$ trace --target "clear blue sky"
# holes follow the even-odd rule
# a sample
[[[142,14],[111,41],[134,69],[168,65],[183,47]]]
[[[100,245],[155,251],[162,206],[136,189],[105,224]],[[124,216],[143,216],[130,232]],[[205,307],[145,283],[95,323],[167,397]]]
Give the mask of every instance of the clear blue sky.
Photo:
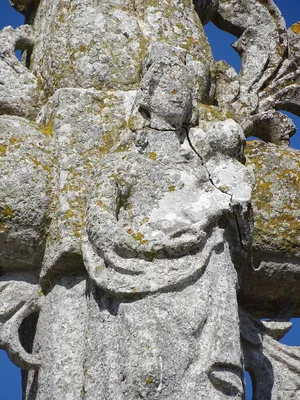
[[[5,352],[0,349],[0,400],[21,400],[21,387],[20,370],[13,365],[8,359]],[[224,59],[238,70],[240,64],[238,55],[230,46],[236,39],[234,36],[221,32],[211,24],[206,25],[206,31],[213,49],[214,55],[216,60]],[[288,27],[294,23],[300,21],[300,7],[299,0],[275,0],[275,2],[281,10],[286,21]],[[12,9],[9,5],[9,0],[1,0],[0,29],[8,25],[16,27],[23,23],[23,17]],[[294,327],[286,336],[281,342],[290,345],[300,345],[300,319],[293,319]],[[300,150],[300,118],[289,114],[298,128],[298,132],[291,140],[291,145]],[[247,399],[251,399],[251,386],[247,379]]]

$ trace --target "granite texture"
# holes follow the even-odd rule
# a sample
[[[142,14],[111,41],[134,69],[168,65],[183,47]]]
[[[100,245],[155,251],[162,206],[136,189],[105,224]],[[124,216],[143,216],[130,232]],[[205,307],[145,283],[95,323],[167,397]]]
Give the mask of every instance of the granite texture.
[[[299,151],[289,148],[289,139],[295,132],[295,125],[280,109],[299,114],[299,23],[286,30],[284,19],[272,0],[97,0],[10,0],[11,5],[25,16],[25,24],[18,28],[6,27],[0,33],[0,346],[6,350],[11,360],[22,368],[23,400],[114,400],[245,399],[244,370],[252,375],[255,399],[299,399],[299,349],[281,345],[278,341],[291,328],[290,317],[300,315],[299,242]],[[240,74],[224,61],[215,62],[202,26],[210,21],[238,37],[234,45],[241,58]],[[15,49],[23,50],[22,62],[15,57]],[[249,135],[263,140],[246,144]]]

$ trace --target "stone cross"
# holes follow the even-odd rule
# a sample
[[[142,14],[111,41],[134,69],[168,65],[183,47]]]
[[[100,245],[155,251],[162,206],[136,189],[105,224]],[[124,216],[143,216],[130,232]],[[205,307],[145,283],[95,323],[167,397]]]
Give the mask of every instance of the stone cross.
[[[290,317],[300,315],[300,222],[299,218],[300,154],[289,147],[289,139],[295,132],[295,125],[280,109],[300,115],[300,24],[287,29],[282,14],[271,0],[11,0],[12,6],[25,16],[25,24],[18,28],[5,27],[0,34],[0,346],[22,370],[23,399],[31,400],[244,399],[244,370],[250,371],[255,399],[297,399],[300,395],[300,348],[281,345],[278,341],[291,328]],[[238,36],[233,46],[241,56],[241,70],[239,74],[224,61],[215,62],[202,25],[211,21],[219,28]],[[262,139],[245,146],[249,135]],[[23,50],[21,62],[15,56],[15,49]]]

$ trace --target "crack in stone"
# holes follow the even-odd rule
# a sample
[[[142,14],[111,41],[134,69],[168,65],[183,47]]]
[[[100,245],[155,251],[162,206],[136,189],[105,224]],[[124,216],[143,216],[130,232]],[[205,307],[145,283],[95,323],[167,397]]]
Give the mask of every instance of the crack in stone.
[[[205,169],[208,175],[210,183],[218,190],[222,193],[227,194],[230,198],[230,207],[232,211],[232,213],[235,219],[237,229],[241,247],[244,251],[245,250],[242,239],[242,236],[240,226],[238,220],[238,218],[232,206],[232,204],[233,194],[230,194],[226,192],[220,188],[216,186],[211,176],[211,174],[201,155],[200,154],[195,148],[191,142],[188,132],[186,134],[188,142],[191,148],[200,160],[202,165]]]

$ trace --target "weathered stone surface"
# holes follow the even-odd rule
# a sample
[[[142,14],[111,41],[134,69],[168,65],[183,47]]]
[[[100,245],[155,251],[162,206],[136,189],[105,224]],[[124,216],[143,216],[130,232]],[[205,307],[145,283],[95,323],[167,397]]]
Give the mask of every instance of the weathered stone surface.
[[[194,2],[195,8],[200,18],[203,25],[204,25],[213,19],[218,9],[219,5],[219,0],[193,0]]]
[[[31,26],[24,25],[15,30],[11,27],[7,27],[0,31],[0,114],[7,114],[16,115],[32,119],[36,116],[39,106],[38,100],[42,93],[38,93],[39,86],[39,82],[36,76],[29,71],[26,67],[19,62],[15,55],[15,51],[19,49],[25,50],[33,48],[33,36]]]
[[[299,45],[300,39],[299,40],[300,30],[300,22],[293,24],[288,30],[289,50],[290,48],[291,58],[298,64],[296,65],[300,66],[300,43]]]
[[[64,87],[77,87],[88,88],[93,87],[99,90],[122,90],[138,88],[140,80],[141,63],[146,54],[151,43],[161,42],[187,50],[190,66],[201,73],[205,63],[207,76],[206,85],[209,80],[209,68],[213,62],[210,48],[200,22],[194,10],[192,1],[183,2],[175,0],[171,4],[168,0],[156,1],[124,0],[98,2],[91,5],[89,1],[76,0],[71,4],[59,1],[53,6],[52,1],[42,1],[37,8],[33,25],[36,40],[30,60],[30,69],[41,80],[43,88],[51,94],[57,89]]]
[[[15,30],[9,27],[0,32],[0,115],[0,346],[22,370],[24,400],[99,399],[115,400],[244,399],[243,373],[247,368],[253,377],[255,397],[259,399],[290,399],[299,397],[299,351],[276,342],[290,329],[289,317],[300,315],[299,264],[299,152],[288,149],[289,139],[295,132],[294,123],[278,110],[284,109],[299,114],[299,67],[298,24],[293,25],[287,32],[282,16],[272,0],[160,0],[107,0],[103,1],[11,0],[14,7],[25,15],[26,25]],[[211,20],[238,37],[234,46],[241,56],[242,66],[239,74],[223,61],[215,63],[202,25]],[[246,166],[244,157],[245,137],[253,135],[273,144],[258,142],[248,145]],[[262,323],[241,309],[241,305],[258,317],[277,317]],[[25,51],[21,63],[13,54],[18,47]]]
[[[131,301],[124,301],[113,295],[107,295],[102,291],[93,287],[88,306],[89,313],[87,329],[89,333],[87,348],[85,387],[86,398],[95,399],[95,393],[100,392],[106,399],[125,398],[137,399],[143,396],[147,398],[180,399],[186,396],[190,398],[242,399],[241,359],[239,333],[236,323],[236,298],[235,291],[236,275],[230,260],[229,249],[214,249],[200,278],[192,277],[178,290],[170,290],[155,296],[148,296],[141,298],[133,293]],[[138,276],[130,275],[131,282],[139,287],[137,282]],[[223,324],[224,319],[229,323]]]
[[[229,104],[230,104],[238,97],[240,88],[238,75],[234,68],[229,65],[224,61],[220,61],[215,63],[215,65],[213,69],[215,77],[216,82],[215,93],[215,101],[221,109],[227,109]]]
[[[38,120],[40,124],[51,127],[53,145],[55,146],[56,163],[54,167],[53,208],[41,274],[45,281],[47,276],[83,268],[81,256],[81,231],[83,226],[89,185],[93,184],[93,170],[103,155],[111,150],[117,152],[127,148],[126,140],[130,139],[130,131],[128,127],[130,120],[131,111],[136,95],[136,91],[118,92],[102,92],[94,90],[76,89],[59,89],[41,111]],[[124,141],[121,141],[121,133]]]
[[[280,145],[289,145],[289,140],[291,136],[293,136],[296,131],[296,127],[290,118],[284,114],[280,112],[274,110],[266,112],[260,113],[255,115],[247,121],[247,124],[245,128],[245,133],[246,137],[254,136],[263,140],[263,141],[272,143]]]
[[[50,133],[46,126],[30,123],[24,119],[18,117],[0,116],[0,123],[0,200],[0,242],[1,268],[5,270],[36,269],[40,267],[43,257],[50,211],[51,194],[53,162],[53,154]]]
[[[85,337],[89,335],[86,324],[87,318],[86,285],[85,277],[68,276],[57,280],[55,285],[51,291],[46,297],[42,291],[39,295],[42,310],[38,320],[33,348],[33,353],[38,353],[42,364],[41,368],[37,371],[31,370],[26,378],[28,391],[24,394],[25,398],[49,400],[54,398],[59,399],[80,399],[84,398],[84,388],[83,384],[87,371],[84,369],[83,364],[86,356],[85,351]],[[100,375],[102,371],[97,371]]]
[[[300,179],[300,156],[299,151],[285,147],[278,147],[272,144],[268,144],[258,141],[248,142],[246,150],[247,164],[255,170],[256,184],[253,194],[253,206],[255,219],[253,243],[253,271],[245,271],[247,277],[243,286],[242,294],[245,306],[253,312],[254,310],[259,314],[276,313],[285,304],[290,304],[294,306],[296,315],[300,314],[300,288],[299,284],[300,272],[300,241],[300,206],[299,201]]]
[[[290,347],[282,344],[273,338],[273,333],[267,330],[263,322],[257,320],[243,310],[240,310],[241,324],[241,336],[245,359],[245,366],[255,383],[253,386],[253,396],[258,399],[268,398],[273,399],[281,399],[286,400],[299,398],[299,388],[298,381],[300,361],[300,347],[296,346]],[[283,323],[279,321],[273,321],[274,333]]]
[[[247,158],[247,163],[255,169],[256,185],[252,198],[255,217],[254,242],[253,245],[255,250],[263,252],[276,253],[281,253],[285,255],[300,255],[300,215],[299,211],[300,207],[299,199],[300,183],[300,152],[286,147],[278,147],[258,141],[248,142],[246,154]]]
[[[287,46],[287,35],[285,27],[285,22],[280,12],[272,0],[266,2],[258,0],[220,0],[220,4],[218,10],[218,14],[214,21],[219,27],[230,32],[239,37],[234,47],[241,56],[241,64],[240,83],[243,94],[248,91],[254,92],[258,89],[260,89],[278,68],[285,54]]]
[[[0,316],[0,347],[6,350],[11,360],[22,369],[38,369],[41,365],[41,360],[39,355],[30,354],[24,349],[26,341],[21,340],[22,336],[21,331],[21,326],[24,320],[31,315],[39,311],[40,291],[36,277],[26,273],[5,273],[1,275],[0,292],[1,299]]]
[[[214,22],[217,26],[237,36],[238,40],[232,45],[241,57],[241,70],[238,77],[239,85],[237,85],[237,78],[231,69],[219,63],[215,66],[216,76],[216,99],[219,105],[230,111],[245,130],[246,136],[256,136],[260,138],[277,144],[281,141],[287,142],[289,138],[294,132],[292,121],[287,121],[287,117],[281,115],[274,110],[285,110],[300,115],[299,100],[299,80],[300,72],[297,59],[297,49],[299,37],[296,23],[287,33],[284,19],[273,0],[264,1],[258,0],[243,1],[229,0],[221,0]]]

